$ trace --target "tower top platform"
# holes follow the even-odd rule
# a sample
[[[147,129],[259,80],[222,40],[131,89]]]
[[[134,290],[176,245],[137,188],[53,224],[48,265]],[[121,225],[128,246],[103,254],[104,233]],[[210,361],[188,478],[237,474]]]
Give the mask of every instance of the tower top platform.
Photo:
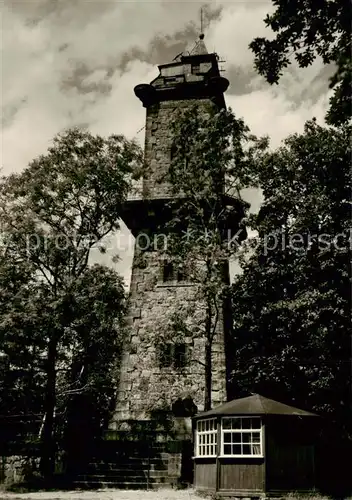
[[[202,33],[190,53],[186,51],[179,54],[170,62],[158,65],[159,75],[149,84],[139,84],[134,89],[135,94],[142,102],[144,107],[148,107],[151,105],[161,101],[187,99],[211,98],[218,97],[223,101],[223,94],[228,88],[229,81],[221,75],[218,63],[219,59],[218,55],[214,52],[209,54],[204,42],[204,36]],[[224,102],[219,106],[224,108]]]

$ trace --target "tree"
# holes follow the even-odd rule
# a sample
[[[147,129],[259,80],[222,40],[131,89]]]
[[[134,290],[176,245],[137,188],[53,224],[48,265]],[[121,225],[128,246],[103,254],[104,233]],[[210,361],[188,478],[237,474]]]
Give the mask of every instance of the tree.
[[[36,283],[36,305],[41,307],[34,308],[34,315],[39,314],[40,334],[45,343],[44,351],[44,367],[46,382],[43,406],[45,417],[42,433],[43,454],[42,459],[42,470],[47,476],[53,472],[53,442],[54,416],[57,400],[57,371],[61,353],[71,345],[70,328],[73,317],[71,313],[71,300],[75,285],[87,271],[92,248],[99,246],[103,249],[104,238],[119,227],[119,218],[123,204],[130,189],[132,180],[137,176],[142,163],[142,154],[139,147],[121,136],[112,136],[106,139],[73,128],[54,138],[53,145],[48,152],[35,160],[21,173],[2,178],[0,188],[0,219],[3,243],[3,255],[5,259],[10,255],[18,262],[26,265]],[[30,317],[28,321],[38,326],[37,316],[34,322]]]
[[[67,454],[68,470],[75,468],[90,457],[91,447],[108,425],[114,406],[117,383],[116,376],[116,366],[120,356],[124,330],[125,302],[125,294],[122,280],[112,269],[96,264],[85,271],[73,285],[70,291],[70,303],[67,312],[70,316],[71,320],[66,334],[69,340],[66,348],[62,349],[60,358],[61,376],[58,385],[57,411],[63,415],[61,429],[63,448]]]
[[[317,57],[321,57],[324,64],[334,64],[337,68],[335,73],[330,82],[330,88],[335,88],[334,93],[330,100],[330,108],[327,115],[328,123],[337,125],[348,121],[351,117],[351,91],[352,77],[350,22],[351,14],[351,6],[349,0],[311,0],[307,1],[295,0],[289,2],[282,0],[272,0],[276,8],[274,13],[265,17],[265,23],[275,34],[274,39],[256,38],[251,42],[250,47],[255,55],[255,66],[258,72],[266,78],[269,83],[278,83],[280,77],[284,68],[291,64],[293,54],[299,66],[303,68],[309,66]]]
[[[56,383],[56,402],[54,411],[56,415],[55,440],[66,453],[68,468],[72,470],[72,462],[79,466],[79,459],[89,457],[90,448],[108,422],[114,400],[116,385],[116,365],[119,358],[123,332],[125,305],[124,287],[121,278],[111,269],[97,265],[87,268],[75,282],[56,299],[56,304],[64,304],[65,328],[59,340],[55,365]],[[3,442],[10,441],[9,428],[20,434],[13,436],[20,448],[28,438],[33,440],[33,433],[43,434],[45,419],[39,427],[40,416],[45,412],[44,397],[45,375],[47,371],[45,357],[47,339],[42,336],[49,318],[55,312],[55,306],[50,299],[50,289],[33,280],[29,283],[15,266],[7,266],[0,274],[1,291],[7,291],[7,300],[1,312],[0,334],[2,351],[8,361],[8,366],[4,366],[0,376],[1,416],[11,417],[16,414],[15,425],[4,427]],[[9,274],[5,282],[6,270]],[[57,322],[63,321],[59,316]]]
[[[33,312],[36,308],[36,285],[26,263],[12,261],[9,255],[4,260],[0,252],[0,353],[2,361],[0,375],[0,414],[4,422],[14,422],[11,426],[2,426],[1,440],[2,444],[14,442],[18,433],[23,436],[33,430],[33,420],[37,420],[42,412],[44,376],[40,366],[41,360],[38,354],[44,347],[39,334],[38,321],[33,321],[34,317]]]
[[[258,181],[263,190],[264,202],[257,216],[252,219],[252,227],[258,231],[258,236],[251,241],[252,255],[242,258],[243,273],[234,280],[232,293],[233,297],[234,325],[233,349],[236,354],[233,360],[232,387],[233,395],[255,391],[288,402],[296,401],[297,405],[315,410],[332,418],[348,428],[351,420],[350,391],[351,338],[350,333],[350,261],[351,257],[350,200],[351,190],[350,159],[350,126],[345,126],[339,129],[321,127],[313,120],[306,123],[304,133],[291,135],[276,152],[263,152],[260,168],[257,172]]]
[[[175,118],[173,125],[173,158],[168,172],[164,180],[168,180],[173,197],[168,207],[172,216],[166,228],[168,235],[168,243],[164,258],[170,260],[194,286],[194,296],[188,307],[179,308],[164,320],[169,324],[168,330],[174,336],[202,338],[204,343],[204,352],[197,361],[204,367],[204,408],[208,410],[211,406],[213,359],[213,344],[222,329],[222,321],[228,321],[228,311],[225,305],[228,299],[229,284],[228,277],[228,259],[237,249],[237,244],[246,236],[243,228],[238,232],[247,205],[240,199],[239,190],[249,180],[250,166],[256,155],[256,148],[262,144],[252,136],[242,120],[236,119],[232,112],[223,110],[216,112],[213,108],[195,105]],[[230,244],[231,238],[235,238],[235,245]]]

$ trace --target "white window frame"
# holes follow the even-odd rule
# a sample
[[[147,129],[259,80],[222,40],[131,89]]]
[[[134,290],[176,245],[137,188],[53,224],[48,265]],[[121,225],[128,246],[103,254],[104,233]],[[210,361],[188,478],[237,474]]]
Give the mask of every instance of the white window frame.
[[[217,456],[217,446],[218,448],[217,435],[218,431],[217,426],[217,418],[208,418],[206,419],[201,419],[196,422],[196,430],[195,435],[196,433],[195,448],[195,458],[213,458]],[[200,425],[204,422],[213,422],[214,424],[212,430],[199,430]],[[206,450],[207,446],[212,447],[214,451],[213,454],[205,452],[205,454],[200,454],[201,448]],[[199,442],[204,440],[202,439],[208,440],[209,435],[209,443]]]
[[[229,458],[233,457],[238,458],[263,458],[263,422],[261,417],[251,416],[230,416],[226,417],[222,417],[221,422],[221,457],[225,458]],[[241,440],[240,446],[246,445],[253,446],[255,443],[256,447],[259,444],[260,448],[260,453],[256,454],[255,453],[247,454],[242,453],[238,454],[230,453],[232,454],[225,454],[225,446],[229,445],[233,446],[234,445],[233,441],[225,443],[225,434],[248,434],[254,432],[259,432],[259,443],[245,442],[245,443]],[[241,427],[239,428],[224,429],[224,420],[228,420],[226,419],[232,420],[237,419],[241,420]],[[243,428],[242,424],[243,420],[248,419],[248,418],[258,420],[259,423],[258,428]]]

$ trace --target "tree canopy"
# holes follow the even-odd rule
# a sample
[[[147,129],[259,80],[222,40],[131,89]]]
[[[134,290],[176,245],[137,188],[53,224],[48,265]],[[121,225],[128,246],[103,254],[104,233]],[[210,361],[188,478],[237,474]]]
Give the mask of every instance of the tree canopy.
[[[4,369],[1,384],[5,402],[2,412],[28,415],[38,413],[43,416],[40,432],[42,447],[42,471],[46,476],[53,472],[55,441],[60,431],[55,421],[55,413],[65,416],[74,396],[91,398],[91,408],[98,404],[100,409],[91,417],[101,423],[112,394],[112,384],[115,379],[113,366],[116,362],[122,335],[123,316],[125,311],[124,288],[121,280],[114,271],[101,266],[95,267],[90,266],[91,249],[103,246],[105,237],[118,228],[122,206],[142,164],[142,152],[137,144],[120,136],[112,136],[106,139],[77,129],[70,129],[56,137],[47,153],[32,161],[23,172],[2,178],[0,184],[0,219],[2,244],[0,258],[0,295],[5,299],[0,305],[2,314],[0,324],[1,348]],[[12,381],[11,392],[6,393]]]
[[[352,70],[351,53],[351,3],[347,0],[281,0],[273,0],[273,4],[276,8],[275,12],[265,18],[265,24],[270,27],[275,35],[272,39],[260,37],[254,39],[250,45],[255,55],[255,66],[258,72],[266,78],[269,83],[278,83],[284,69],[291,65],[293,55],[299,66],[303,68],[309,66],[317,57],[321,57],[324,64],[332,64],[336,65],[336,71],[330,82],[330,88],[334,88],[334,93],[330,100],[330,108],[327,115],[327,122],[337,125],[348,121],[351,117],[352,104],[351,99]]]
[[[199,104],[192,107],[179,114],[173,121],[173,157],[165,179],[169,182],[172,196],[169,206],[172,216],[167,225],[168,243],[165,254],[179,269],[185,280],[193,284],[195,292],[194,298],[196,302],[189,302],[188,307],[180,305],[168,320],[169,330],[175,338],[177,333],[185,336],[202,339],[205,351],[199,354],[198,361],[203,365],[205,378],[205,391],[204,408],[211,408],[212,372],[220,368],[213,363],[213,345],[218,336],[223,334],[224,304],[229,298],[228,260],[231,255],[236,252],[239,242],[245,238],[245,231],[241,224],[247,205],[240,197],[239,192],[241,188],[249,179],[251,166],[264,143],[251,135],[243,120],[237,119],[231,110],[219,110]],[[235,246],[229,242],[238,235]]]
[[[258,236],[251,241],[252,254],[242,259],[243,273],[233,282],[233,316],[234,324],[232,381],[234,394],[250,391],[260,392],[270,397],[289,402],[296,401],[298,406],[314,409],[348,427],[351,420],[350,395],[350,369],[351,353],[350,332],[351,240],[350,217],[351,213],[350,136],[351,130],[348,125],[339,129],[322,127],[313,120],[306,123],[304,133],[291,135],[276,152],[264,152],[257,178],[263,191],[264,201],[259,213],[251,219],[252,227],[258,231]]]

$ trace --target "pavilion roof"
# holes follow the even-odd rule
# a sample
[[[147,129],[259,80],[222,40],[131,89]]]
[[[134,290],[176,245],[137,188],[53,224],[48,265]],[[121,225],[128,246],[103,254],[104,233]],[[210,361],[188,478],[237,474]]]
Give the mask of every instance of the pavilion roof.
[[[226,415],[268,415],[305,416],[319,416],[313,413],[284,404],[271,399],[266,398],[258,394],[253,395],[248,397],[233,400],[208,411],[197,414],[194,418],[199,418]]]

